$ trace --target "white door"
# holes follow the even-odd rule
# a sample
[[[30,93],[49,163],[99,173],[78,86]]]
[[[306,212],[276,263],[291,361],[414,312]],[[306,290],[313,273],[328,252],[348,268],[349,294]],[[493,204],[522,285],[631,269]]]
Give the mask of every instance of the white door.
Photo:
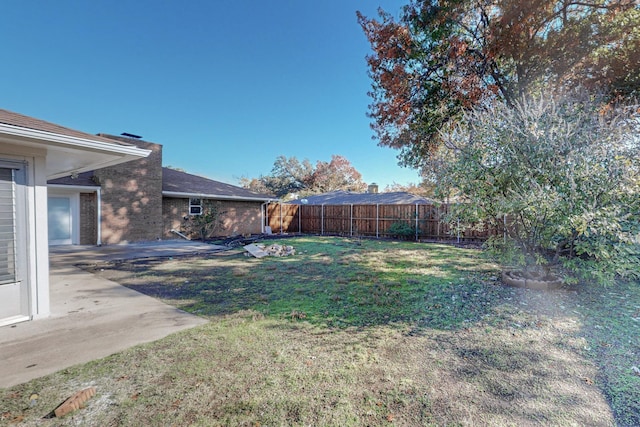
[[[26,219],[27,215],[26,204],[26,165],[16,162],[0,161],[0,325],[29,319],[29,293],[28,278],[26,270],[27,263],[26,240]]]
[[[57,245],[72,244],[73,230],[73,222],[71,198],[66,196],[48,196],[48,233],[49,245]]]
[[[48,191],[48,235],[49,245],[65,245],[78,244],[80,231],[79,206],[79,193],[75,190],[50,189]]]

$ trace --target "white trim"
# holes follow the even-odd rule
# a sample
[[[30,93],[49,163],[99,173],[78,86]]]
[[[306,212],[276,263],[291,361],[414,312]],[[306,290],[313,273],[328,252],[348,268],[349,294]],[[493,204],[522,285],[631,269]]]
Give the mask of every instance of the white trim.
[[[47,184],[47,187],[53,189],[75,190],[88,191],[94,192],[99,191],[101,187],[97,186],[82,186],[78,185],[52,184]]]
[[[96,245],[98,246],[102,245],[101,239],[102,233],[102,221],[101,212],[102,196],[101,192],[102,188],[99,186],[85,186],[69,184],[47,184],[48,194],[50,194],[49,190],[53,190],[55,196],[57,190],[63,190],[62,194],[71,194],[69,193],[77,194],[79,199],[79,194],[88,192],[96,194]],[[80,213],[79,209],[76,216],[78,227],[80,222]],[[78,228],[77,239],[79,243],[80,231]],[[80,207],[80,202],[78,199],[78,207]],[[59,191],[57,194],[61,194]]]
[[[167,197],[182,198],[192,198],[211,199],[226,200],[249,201],[253,201],[270,202],[278,199],[267,198],[251,197],[238,196],[218,195],[214,194],[194,193],[173,192],[169,191],[163,191],[162,195]]]
[[[6,326],[21,322],[29,321],[33,318],[31,316],[19,315],[15,316],[6,318],[1,318],[0,321],[0,327]]]
[[[75,137],[27,128],[0,123],[0,133],[15,136],[40,140],[50,145],[55,142],[61,146],[69,146],[84,150],[123,154],[135,157],[147,157],[151,152],[151,150],[142,149],[132,145],[122,145],[115,143],[84,138]]]

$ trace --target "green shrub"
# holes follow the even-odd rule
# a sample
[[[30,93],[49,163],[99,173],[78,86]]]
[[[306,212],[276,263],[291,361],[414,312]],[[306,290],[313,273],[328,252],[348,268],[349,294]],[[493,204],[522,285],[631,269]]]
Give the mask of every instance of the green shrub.
[[[409,240],[415,237],[416,233],[415,227],[412,226],[405,222],[401,221],[396,222],[392,223],[387,232],[391,235],[396,238],[400,238],[405,240]]]

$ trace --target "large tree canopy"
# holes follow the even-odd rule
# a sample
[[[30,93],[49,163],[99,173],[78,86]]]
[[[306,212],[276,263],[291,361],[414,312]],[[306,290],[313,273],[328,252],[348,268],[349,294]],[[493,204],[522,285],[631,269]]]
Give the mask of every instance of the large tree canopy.
[[[380,9],[378,20],[358,14],[358,20],[371,44],[373,53],[367,57],[372,84],[370,112],[372,127],[381,145],[400,149],[400,163],[421,168],[439,144],[439,131],[456,121],[463,111],[497,100],[512,106],[524,94],[539,94],[546,91],[566,90],[579,86],[606,91],[609,99],[624,98],[640,93],[640,6],[632,0],[412,0],[397,20]]]
[[[241,185],[254,191],[274,194],[279,197],[294,193],[301,195],[315,194],[339,190],[352,191],[363,191],[366,187],[361,175],[344,156],[332,155],[331,162],[317,161],[314,167],[309,160],[300,161],[295,157],[280,156],[276,158],[270,175],[253,178],[241,178]]]

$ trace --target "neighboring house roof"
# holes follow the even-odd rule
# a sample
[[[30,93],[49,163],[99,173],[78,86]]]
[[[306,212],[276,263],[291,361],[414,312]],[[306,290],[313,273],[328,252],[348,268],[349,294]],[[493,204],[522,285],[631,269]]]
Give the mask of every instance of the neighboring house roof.
[[[48,178],[52,179],[112,165],[147,156],[149,151],[131,145],[57,125],[49,122],[6,110],[0,108],[0,142],[5,142],[11,144],[19,144],[24,147],[31,147],[39,149],[46,149],[46,173]]]
[[[345,191],[335,191],[332,192],[310,196],[288,202],[292,204],[325,205],[336,205],[349,204],[360,205],[383,204],[433,204],[432,200],[406,192],[365,193],[356,193]]]
[[[254,201],[265,201],[276,200],[275,196],[256,193],[241,187],[236,186],[164,167],[163,168],[163,183],[162,187],[163,191],[163,195],[171,197],[194,197],[214,199]]]

